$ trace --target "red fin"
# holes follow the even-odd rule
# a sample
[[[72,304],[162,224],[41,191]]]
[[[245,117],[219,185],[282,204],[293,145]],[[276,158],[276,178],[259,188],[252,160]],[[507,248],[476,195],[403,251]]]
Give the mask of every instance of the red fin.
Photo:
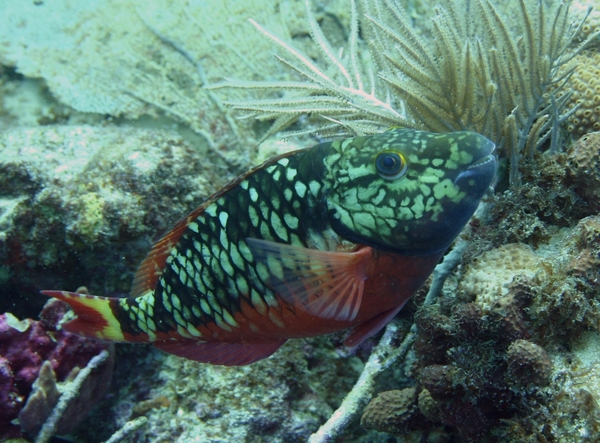
[[[341,321],[350,321],[355,318],[361,305],[367,266],[372,259],[372,248],[363,248],[353,252],[335,252],[323,251],[250,238],[245,239],[256,261],[265,264],[269,270],[270,276],[269,283],[276,292],[290,304],[303,306],[313,315],[323,318]]]
[[[177,223],[174,228],[170,231],[160,240],[156,243],[138,268],[134,277],[130,293],[130,297],[137,297],[143,295],[148,291],[154,289],[157,283],[161,273],[165,266],[167,258],[176,244],[187,228],[190,222],[198,216],[204,209],[206,205],[202,205],[195,211]]]
[[[344,345],[348,347],[354,347],[364,342],[364,341],[378,332],[390,322],[397,314],[401,310],[405,303],[403,303],[395,308],[381,313],[359,325],[354,328],[351,333],[344,342]]]
[[[163,351],[177,356],[196,361],[218,365],[233,366],[238,366],[247,365],[270,356],[282,346],[286,340],[280,340],[272,342],[262,343],[232,343],[210,342],[199,342],[191,340],[184,341],[164,341],[154,342],[154,346]]]
[[[117,299],[63,291],[49,290],[41,291],[42,294],[59,299],[69,304],[77,317],[75,319],[62,324],[62,328],[66,331],[87,337],[118,341],[125,341],[120,325],[115,316],[112,309],[112,305]]]

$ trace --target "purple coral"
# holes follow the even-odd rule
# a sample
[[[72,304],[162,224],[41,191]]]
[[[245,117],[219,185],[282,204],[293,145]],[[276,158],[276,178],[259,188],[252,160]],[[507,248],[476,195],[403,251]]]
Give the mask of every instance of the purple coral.
[[[20,321],[8,313],[0,315],[0,402],[3,406],[0,412],[0,440],[11,437],[20,436],[21,428],[10,422],[18,417],[32,391],[32,387],[38,376],[43,363],[49,361],[58,382],[65,381],[74,368],[84,368],[91,358],[108,348],[107,344],[97,340],[83,338],[62,330],[58,326],[61,319],[69,309],[67,305],[57,300],[51,300],[44,307],[38,321],[28,319]],[[109,359],[104,370],[99,372],[98,377],[103,379],[103,387],[95,386],[91,388],[95,393],[87,406],[91,407],[103,393],[107,385],[112,369],[112,359]],[[64,420],[71,425],[76,424],[72,416],[69,420],[68,409]],[[78,410],[78,419],[82,418],[81,410]]]

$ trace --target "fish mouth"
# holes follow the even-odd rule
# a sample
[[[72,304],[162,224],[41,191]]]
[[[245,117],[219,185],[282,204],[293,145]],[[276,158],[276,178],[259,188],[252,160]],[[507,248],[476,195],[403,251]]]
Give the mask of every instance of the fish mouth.
[[[475,180],[475,184],[478,185],[488,187],[491,183],[495,175],[497,166],[496,158],[493,152],[495,148],[495,144],[490,141],[488,144],[479,151],[480,158],[476,160],[458,174],[453,183],[458,186],[469,184],[471,188],[473,184],[472,180]]]
[[[483,172],[489,170],[491,167],[495,172],[496,164],[496,159],[494,155],[488,155],[475,162],[465,169],[459,173],[455,180],[455,184],[463,179],[467,176],[479,175]]]

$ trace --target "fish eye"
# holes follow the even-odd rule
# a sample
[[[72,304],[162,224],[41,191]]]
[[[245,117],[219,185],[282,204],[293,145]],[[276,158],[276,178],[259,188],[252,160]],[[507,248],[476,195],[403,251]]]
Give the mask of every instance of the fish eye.
[[[376,158],[375,163],[378,174],[383,178],[389,180],[394,180],[400,178],[406,173],[408,166],[406,159],[402,154],[396,151],[381,151]]]

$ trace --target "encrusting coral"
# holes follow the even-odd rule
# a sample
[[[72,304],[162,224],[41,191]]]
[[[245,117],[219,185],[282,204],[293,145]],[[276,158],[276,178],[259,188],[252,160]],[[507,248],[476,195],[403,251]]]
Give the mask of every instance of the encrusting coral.
[[[406,388],[402,390],[386,391],[379,394],[372,400],[364,411],[361,420],[361,426],[367,429],[374,429],[392,434],[404,434],[409,430],[413,430],[421,428],[425,428],[431,425],[420,412],[417,400],[417,392],[415,388]]]

